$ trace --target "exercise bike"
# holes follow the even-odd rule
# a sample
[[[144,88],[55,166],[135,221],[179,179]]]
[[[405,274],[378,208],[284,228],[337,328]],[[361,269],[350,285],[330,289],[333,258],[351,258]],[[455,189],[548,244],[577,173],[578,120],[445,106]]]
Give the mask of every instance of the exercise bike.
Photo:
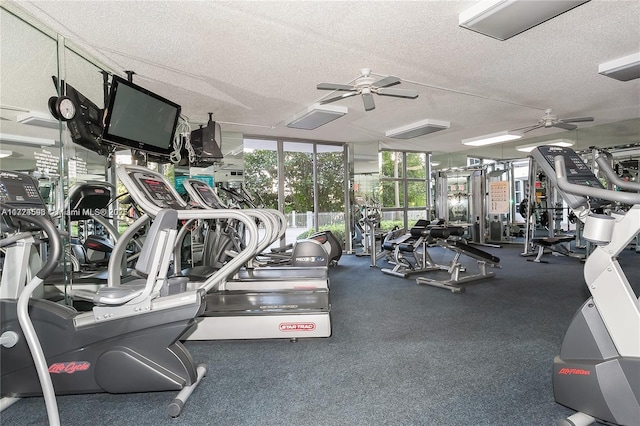
[[[572,426],[586,426],[596,421],[619,425],[640,425],[640,306],[638,298],[618,263],[618,256],[640,232],[640,184],[621,181],[602,156],[596,160],[611,182],[628,192],[606,190],[573,150],[567,148],[539,147],[547,165],[554,165],[558,188],[567,194],[571,208],[582,210],[578,215],[585,219],[583,238],[597,245],[585,262],[584,277],[591,296],[581,307],[572,320],[565,335],[559,356],[554,359],[553,382],[555,399],[558,403],[578,411],[574,415],[559,421],[557,425]],[[625,214],[613,212],[610,216],[591,214],[585,218],[583,213],[589,213],[589,203],[599,199],[633,205]]]
[[[37,191],[37,183],[28,175],[11,172],[0,172],[0,227],[4,237],[0,243],[5,253],[0,297],[1,365],[0,389],[3,400],[1,405],[4,409],[20,397],[44,395],[51,424],[59,424],[55,394],[77,394],[102,392],[121,393],[179,390],[179,395],[168,405],[169,416],[179,416],[186,400],[206,373],[206,365],[196,364],[187,350],[177,339],[195,326],[195,318],[205,310],[204,290],[182,291],[167,275],[176,235],[177,217],[175,210],[163,210],[152,224],[135,268],[144,278],[124,286],[103,287],[92,297],[96,305],[91,312],[79,313],[74,309],[48,300],[31,298],[31,294],[56,267],[62,252],[62,241]],[[41,247],[41,253],[50,252],[45,264],[26,287],[30,264],[24,260],[36,244]],[[118,275],[119,258],[115,257],[109,267]],[[47,239],[40,237],[43,231]]]

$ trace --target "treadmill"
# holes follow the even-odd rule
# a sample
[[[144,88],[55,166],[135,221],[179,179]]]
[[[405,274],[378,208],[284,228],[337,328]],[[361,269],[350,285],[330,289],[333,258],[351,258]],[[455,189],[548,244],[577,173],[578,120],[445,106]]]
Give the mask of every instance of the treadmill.
[[[161,174],[139,166],[123,165],[117,168],[118,177],[145,214],[152,218],[162,209],[170,208],[178,211],[178,220],[189,221],[193,220],[232,219],[241,221],[246,228],[247,240],[244,249],[203,282],[188,282],[187,289],[203,289],[207,292],[205,313],[197,319],[197,328],[182,338],[190,340],[249,339],[284,338],[292,340],[307,337],[330,337],[331,331],[329,292],[297,288],[255,291],[255,287],[265,288],[265,282],[270,284],[274,281],[264,281],[257,284],[251,281],[245,281],[246,289],[229,289],[227,279],[235,273],[250,259],[254,256],[258,247],[258,233],[254,215],[240,209],[220,210],[188,209],[187,204]],[[112,278],[110,270],[110,279],[117,283],[117,273]]]
[[[317,288],[329,287],[329,282],[326,251],[318,241],[312,240],[305,240],[297,243],[292,254],[294,265],[310,263],[323,265],[325,266],[270,266],[250,268],[243,268],[236,273],[233,279],[235,281],[247,281],[264,280],[268,281],[289,280],[303,280],[308,287],[312,285],[311,281],[321,280]],[[185,179],[182,183],[193,202],[204,209],[218,209],[221,204],[214,191],[208,183],[197,179]],[[271,244],[281,236],[279,229],[281,220],[276,216],[271,227],[266,222],[264,227],[273,229],[272,238],[265,238],[264,249]],[[277,213],[272,210],[266,210],[267,213]]]

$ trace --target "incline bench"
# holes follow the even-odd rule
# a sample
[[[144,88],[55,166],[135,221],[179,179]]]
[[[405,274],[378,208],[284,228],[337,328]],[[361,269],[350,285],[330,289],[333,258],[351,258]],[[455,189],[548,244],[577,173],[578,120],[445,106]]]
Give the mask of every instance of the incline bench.
[[[461,284],[486,278],[493,277],[496,273],[486,271],[487,266],[499,268],[500,259],[485,251],[472,246],[461,240],[439,240],[438,243],[441,247],[454,251],[456,253],[448,269],[450,276],[449,280],[438,280],[422,276],[416,279],[417,285],[429,285],[448,289],[455,293],[459,293],[465,290],[460,284]],[[478,273],[461,277],[459,273],[465,270],[459,260],[463,254],[476,260],[479,269]],[[452,235],[461,235],[462,230],[452,229]]]
[[[393,254],[393,260],[388,261],[396,266],[392,269],[385,268],[380,270],[384,273],[400,277],[406,278],[411,274],[436,270],[449,269],[445,266],[437,265],[430,256],[427,250],[428,245],[433,243],[436,239],[445,239],[449,237],[449,230],[441,226],[442,222],[438,220],[430,222],[421,218],[410,230],[410,232],[394,239],[386,239],[383,243],[383,249]],[[413,262],[407,257],[412,256]]]
[[[560,236],[548,237],[537,237],[533,238],[533,244],[538,246],[538,252],[535,259],[527,259],[530,261],[540,263],[548,263],[547,261],[541,260],[544,253],[545,247],[556,253],[581,259],[584,257],[578,255],[572,254],[569,249],[563,246],[563,244],[570,243],[576,238],[570,235],[558,235]]]

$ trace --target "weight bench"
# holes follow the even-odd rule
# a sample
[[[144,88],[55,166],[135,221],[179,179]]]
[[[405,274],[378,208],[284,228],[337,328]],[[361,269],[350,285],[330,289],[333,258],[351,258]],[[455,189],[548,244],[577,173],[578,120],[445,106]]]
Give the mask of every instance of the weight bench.
[[[540,263],[549,263],[541,259],[544,254],[544,250],[547,248],[553,252],[572,257],[582,258],[581,256],[573,255],[568,249],[560,244],[569,243],[575,239],[575,237],[570,235],[561,235],[563,236],[549,237],[536,237],[531,241],[538,246],[538,252],[535,259],[527,259],[530,261]]]
[[[393,259],[388,261],[396,266],[392,269],[385,268],[380,270],[386,274],[406,278],[412,274],[429,271],[447,269],[448,267],[436,264],[430,256],[427,250],[428,245],[433,243],[435,239],[445,239],[449,237],[449,232],[446,228],[434,226],[438,221],[431,222],[421,219],[410,230],[410,232],[405,234],[398,238],[385,240],[383,243],[383,249],[392,253]],[[408,260],[408,256],[412,257],[413,261]]]
[[[453,251],[456,253],[448,269],[450,276],[449,280],[440,280],[424,277],[418,277],[415,282],[419,285],[429,285],[448,289],[455,293],[463,292],[465,288],[459,285],[461,284],[486,278],[493,277],[495,273],[486,271],[487,266],[499,268],[500,259],[487,252],[472,246],[461,240],[441,240],[437,243],[442,247]],[[478,273],[461,277],[460,272],[466,271],[459,260],[463,254],[476,260],[479,269]]]

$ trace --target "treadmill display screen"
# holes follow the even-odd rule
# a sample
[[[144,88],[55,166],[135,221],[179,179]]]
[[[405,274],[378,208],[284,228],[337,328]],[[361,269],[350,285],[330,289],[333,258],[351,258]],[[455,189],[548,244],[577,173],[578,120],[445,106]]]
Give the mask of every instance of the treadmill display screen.
[[[192,185],[198,193],[202,199],[207,205],[209,207],[215,207],[216,201],[212,194],[211,189],[208,185],[193,182]]]
[[[153,201],[156,205],[162,208],[166,208],[181,209],[182,207],[178,200],[176,200],[168,186],[163,181],[147,177],[139,177],[138,181],[142,187],[147,193],[149,195],[149,199]]]

